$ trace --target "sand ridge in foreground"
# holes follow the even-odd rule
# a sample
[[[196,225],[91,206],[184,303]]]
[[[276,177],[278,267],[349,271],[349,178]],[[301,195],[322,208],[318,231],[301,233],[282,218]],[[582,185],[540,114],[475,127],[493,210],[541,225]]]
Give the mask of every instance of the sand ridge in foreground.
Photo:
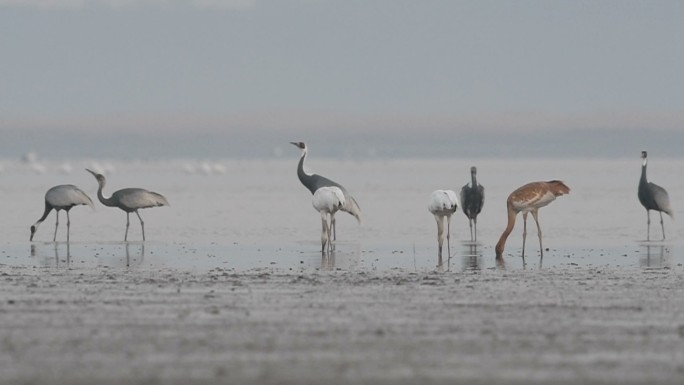
[[[681,267],[658,269],[579,267],[506,271],[495,269],[447,273],[395,270],[383,272],[311,271],[256,269],[241,273],[218,268],[201,274],[173,269],[131,270],[107,268],[75,269],[0,266],[0,370],[4,384],[45,383],[83,384],[136,383],[248,383],[277,384],[352,383],[356,384],[509,383],[680,383],[684,375],[684,276]]]

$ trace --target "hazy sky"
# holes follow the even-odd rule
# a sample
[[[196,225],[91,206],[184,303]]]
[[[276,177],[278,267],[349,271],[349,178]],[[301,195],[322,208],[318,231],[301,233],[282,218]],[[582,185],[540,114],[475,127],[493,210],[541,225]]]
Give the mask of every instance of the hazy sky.
[[[66,128],[92,131],[118,129],[154,131],[177,130],[233,131],[252,130],[334,131],[431,130],[438,133],[474,129],[506,129],[639,128],[677,130],[684,129],[684,1],[548,1],[316,0],[53,0],[0,0],[0,130]]]

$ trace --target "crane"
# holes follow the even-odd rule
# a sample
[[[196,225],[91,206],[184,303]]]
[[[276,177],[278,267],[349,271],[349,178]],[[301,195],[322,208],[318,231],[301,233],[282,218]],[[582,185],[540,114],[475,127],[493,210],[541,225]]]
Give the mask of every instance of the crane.
[[[471,183],[463,186],[460,192],[460,200],[463,213],[468,217],[469,221],[471,241],[477,241],[477,215],[481,212],[484,202],[484,187],[477,182],[476,176],[477,170],[474,165],[471,169]],[[473,224],[475,229],[473,233]]]
[[[127,218],[126,229],[124,241],[127,241],[127,237],[129,226],[129,216],[131,212],[135,212],[139,219],[141,224],[143,241],[145,241],[144,223],[138,212],[139,209],[161,206],[168,206],[169,204],[166,198],[160,194],[140,188],[126,188],[115,191],[109,198],[105,198],[102,191],[106,183],[106,179],[103,175],[87,169],[85,170],[89,172],[96,178],[99,186],[97,194],[99,200],[103,205],[111,207],[117,207],[126,212]]]
[[[507,200],[507,209],[508,219],[507,226],[495,247],[497,259],[501,259],[503,254],[506,241],[514,227],[517,214],[521,211],[524,220],[523,237],[522,256],[524,259],[525,242],[527,233],[526,228],[527,215],[531,212],[537,226],[540,248],[540,254],[543,259],[542,234],[538,219],[538,210],[552,202],[558,197],[570,193],[570,188],[561,181],[557,180],[548,181],[532,182],[517,189],[510,194]]]
[[[301,157],[298,164],[297,173],[300,182],[314,195],[318,189],[325,187],[337,187],[343,193],[344,201],[340,210],[347,212],[356,218],[359,223],[361,223],[361,209],[353,196],[341,185],[325,177],[310,172],[306,166],[305,163],[308,152],[306,144],[302,142],[289,142],[293,145],[301,149]],[[332,239],[336,241],[336,225],[335,214],[333,211],[330,215],[330,224],[332,235]]]
[[[69,242],[70,224],[69,212],[72,207],[79,205],[87,205],[94,209],[93,201],[84,192],[74,185],[68,184],[63,185],[58,185],[51,188],[45,193],[45,210],[41,218],[36,221],[30,228],[30,241],[32,241],[39,225],[44,221],[53,209],[56,211],[56,217],[55,232],[53,238],[53,242],[55,242],[59,223],[59,210],[65,210],[67,217],[67,242]]]
[[[447,230],[446,234],[448,253],[449,257],[451,256],[450,249],[450,223],[452,214],[457,211],[459,202],[456,193],[451,190],[440,190],[432,191],[429,204],[428,209],[434,216],[437,223],[438,235],[438,255],[440,262],[442,258],[442,248],[445,237],[444,230],[444,223],[446,218]]]
[[[322,244],[321,252],[325,253],[327,243],[327,250],[332,252],[331,231],[331,220],[335,213],[344,206],[345,200],[344,194],[341,189],[335,186],[318,188],[313,195],[312,203],[314,208],[320,213],[322,222],[321,242]]]
[[[664,212],[674,219],[674,214],[670,204],[668,193],[663,187],[647,181],[647,152],[643,150],[641,154],[642,162],[642,168],[640,180],[638,188],[638,197],[641,204],[643,205],[647,212],[647,240],[650,240],[650,210],[654,210],[659,212],[662,231],[664,241],[665,237],[664,225],[663,221],[662,212]]]

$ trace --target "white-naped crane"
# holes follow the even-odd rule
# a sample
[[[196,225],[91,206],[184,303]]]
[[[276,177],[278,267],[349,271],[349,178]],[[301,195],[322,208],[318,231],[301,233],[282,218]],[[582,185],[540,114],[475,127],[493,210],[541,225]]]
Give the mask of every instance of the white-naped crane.
[[[327,178],[310,172],[306,166],[305,163],[308,152],[306,144],[302,142],[289,142],[301,149],[301,157],[298,164],[297,173],[300,182],[313,194],[322,187],[337,187],[343,194],[344,200],[339,210],[349,213],[356,218],[359,223],[361,223],[361,210],[355,199],[342,185]],[[335,212],[330,212],[330,226],[333,240],[336,240],[336,227]]]

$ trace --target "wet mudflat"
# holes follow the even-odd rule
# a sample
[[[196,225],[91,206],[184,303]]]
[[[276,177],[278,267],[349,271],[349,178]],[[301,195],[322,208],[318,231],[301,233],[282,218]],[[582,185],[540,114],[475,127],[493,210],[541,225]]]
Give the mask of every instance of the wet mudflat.
[[[680,383],[684,375],[684,276],[681,267],[663,268],[565,266],[546,269],[488,269],[457,272],[415,272],[399,269],[372,272],[326,271],[301,272],[271,268],[253,269],[237,273],[220,267],[199,273],[169,268],[155,269],[86,268],[68,269],[4,265],[0,269],[0,335],[0,366],[4,383],[214,383],[218,381],[237,383],[474,383]]]

